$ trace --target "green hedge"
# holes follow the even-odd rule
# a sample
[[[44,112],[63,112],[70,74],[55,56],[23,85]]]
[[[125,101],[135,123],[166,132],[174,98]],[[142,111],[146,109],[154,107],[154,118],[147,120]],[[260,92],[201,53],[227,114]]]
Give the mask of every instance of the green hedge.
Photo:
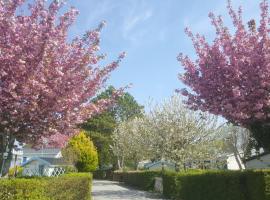
[[[194,170],[180,173],[171,172],[145,171],[123,172],[114,172],[113,180],[123,182],[130,186],[136,187],[143,190],[153,190],[154,182],[154,178],[162,176],[163,178],[163,195],[167,198],[179,200],[270,200],[270,170],[258,171],[212,171]]]
[[[0,179],[0,200],[63,200],[61,199],[70,200],[89,200],[91,195],[91,189],[92,175],[88,173],[76,173],[64,175],[56,178],[26,178],[4,179]]]
[[[265,194],[266,200],[270,200],[270,170],[265,170],[261,172],[264,174],[265,189]]]
[[[161,176],[161,172],[159,171],[132,171],[128,172],[114,172],[113,176],[113,180],[116,181],[124,182],[126,184],[130,186],[132,186],[142,190],[153,190],[154,188],[154,181],[155,177],[159,177]]]
[[[107,180],[112,180],[113,178],[113,170],[97,170],[93,172],[93,177],[94,179]]]
[[[164,173],[163,174],[163,195],[168,198],[176,197],[174,196],[176,190],[177,192],[176,179],[177,173],[173,172],[166,172]]]
[[[186,200],[269,200],[270,192],[269,188],[270,178],[268,171],[246,171],[242,172],[238,171],[205,171],[207,172],[185,173],[163,173],[163,193],[166,198]]]

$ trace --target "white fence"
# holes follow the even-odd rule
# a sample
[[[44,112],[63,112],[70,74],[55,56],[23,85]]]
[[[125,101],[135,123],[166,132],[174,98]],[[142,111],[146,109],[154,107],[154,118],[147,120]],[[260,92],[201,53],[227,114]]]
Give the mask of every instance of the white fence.
[[[23,176],[44,176],[53,177],[57,177],[65,173],[65,169],[60,167],[53,167],[51,168],[46,168],[42,170],[37,169],[25,168],[23,170]]]

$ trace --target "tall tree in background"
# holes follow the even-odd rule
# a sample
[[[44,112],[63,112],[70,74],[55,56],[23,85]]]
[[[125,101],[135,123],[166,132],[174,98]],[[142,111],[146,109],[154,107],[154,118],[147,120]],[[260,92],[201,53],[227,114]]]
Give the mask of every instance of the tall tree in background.
[[[170,160],[176,162],[180,167],[184,167],[187,163],[192,162],[202,163],[206,160],[214,160],[223,153],[220,145],[219,147],[220,135],[220,127],[217,122],[217,117],[214,116],[207,113],[195,112],[185,107],[182,102],[183,98],[176,95],[153,107],[149,112],[147,125],[154,136],[150,137],[152,141],[152,146],[155,158]]]
[[[143,116],[143,106],[140,106],[133,97],[129,93],[125,92],[115,100],[115,104],[114,104],[105,112],[94,117],[90,119],[85,123],[81,126],[92,139],[94,143],[97,148],[99,157],[99,167],[101,168],[107,165],[115,162],[110,146],[112,145],[112,140],[111,136],[115,129],[117,125],[121,122],[138,117]],[[111,98],[114,93],[115,89],[113,86],[109,86],[108,89],[101,93],[98,97],[93,100],[94,102],[100,99],[104,99]]]
[[[113,153],[117,156],[119,168],[123,169],[129,161],[135,165],[135,169],[139,161],[144,160],[160,160],[164,159],[169,161],[173,161],[181,167],[190,162],[202,163],[206,160],[214,160],[223,154],[223,148],[222,139],[220,136],[220,127],[218,126],[216,117],[205,113],[195,112],[184,107],[182,100],[179,96],[175,96],[151,108],[149,113],[143,117],[121,122],[113,134]]]
[[[102,112],[113,101],[100,99],[94,103],[90,101],[103,86],[111,71],[117,67],[124,54],[120,55],[118,60],[102,68],[98,66],[99,61],[105,57],[98,54],[99,49],[100,33],[103,24],[93,31],[87,31],[84,36],[75,38],[70,42],[68,42],[68,30],[75,20],[78,11],[73,8],[59,17],[59,11],[63,4],[62,1],[53,0],[47,7],[45,0],[37,0],[33,3],[29,5],[29,13],[26,15],[22,14],[24,7],[24,0],[0,0],[0,7],[0,84],[0,170],[2,175],[6,174],[10,165],[11,152],[15,139],[19,141],[37,146],[41,144],[44,138],[48,139],[50,145],[54,145],[63,146],[67,140],[75,133],[76,126],[96,113]]]
[[[117,124],[115,119],[111,112],[108,112],[108,111],[94,117],[84,124],[82,126],[83,129],[86,130],[86,134],[91,137],[94,143],[97,148],[99,160],[99,168],[101,168],[104,166],[111,164],[113,160],[112,154],[110,149],[111,139],[111,135],[115,128]]]
[[[147,124],[147,119],[143,117],[139,118],[135,118],[119,123],[112,135],[112,145],[111,145],[113,153],[116,156],[118,169],[123,170],[129,163],[131,168],[137,169],[138,163],[143,160],[152,158],[153,156],[151,145],[153,144],[152,140],[153,140],[155,136]]]
[[[196,61],[192,61],[188,56],[179,55],[179,60],[185,68],[185,73],[180,76],[181,80],[192,89],[193,92],[183,89],[181,90],[182,94],[188,97],[187,104],[193,109],[198,110],[207,111],[216,115],[221,115],[233,124],[243,126],[250,130],[253,136],[257,140],[258,147],[262,147],[266,150],[270,150],[270,97],[269,93],[270,85],[270,64],[269,9],[267,0],[263,0],[260,5],[261,11],[261,17],[259,26],[257,28],[254,20],[249,21],[247,29],[242,19],[242,10],[240,7],[238,12],[234,11],[229,0],[228,3],[228,10],[233,22],[236,32],[231,34],[228,27],[224,26],[221,16],[216,16],[212,13],[209,14],[212,23],[216,29],[216,37],[212,44],[209,44],[203,36],[193,34],[190,30],[186,29],[186,32],[193,42],[198,58]]]

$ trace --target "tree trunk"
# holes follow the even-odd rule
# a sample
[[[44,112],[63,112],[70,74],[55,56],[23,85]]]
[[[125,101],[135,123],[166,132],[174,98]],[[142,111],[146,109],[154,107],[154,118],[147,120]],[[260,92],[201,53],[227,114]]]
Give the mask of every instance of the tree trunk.
[[[15,156],[15,160],[14,161],[15,164],[14,169],[15,167],[13,177],[16,177],[17,175],[17,153]]]
[[[234,150],[234,156],[238,165],[239,169],[242,170],[241,160],[240,162],[238,155]]]
[[[124,165],[124,155],[121,159],[121,168],[123,172],[125,166]]]
[[[117,160],[118,169],[121,170],[122,169],[121,164],[121,162],[119,158]]]
[[[262,147],[266,153],[270,151],[270,125],[269,123],[265,123],[257,122],[255,123],[254,123],[248,127],[251,132],[252,136],[256,141],[257,142],[256,146],[257,150]]]
[[[12,150],[14,146],[15,139],[7,136],[8,135],[2,135],[0,138],[0,154],[1,152],[0,161],[0,177],[3,177],[7,175],[10,167],[11,166],[12,156]]]
[[[241,166],[244,166],[241,168],[246,169],[245,158],[244,154],[242,157],[239,152],[238,150],[237,153],[241,162]]]
[[[233,153],[236,161],[240,170],[243,170],[242,166],[242,162],[241,162],[242,160],[239,152],[237,146],[237,136],[236,134],[234,135],[235,137],[233,141],[232,148],[233,146]]]
[[[124,169],[124,156],[120,156],[122,157],[118,157],[117,161],[118,167],[119,170],[123,171]]]
[[[183,168],[186,173],[186,165],[187,164],[183,163]]]
[[[139,160],[140,159],[134,159],[134,168],[136,171],[140,169],[138,169]]]

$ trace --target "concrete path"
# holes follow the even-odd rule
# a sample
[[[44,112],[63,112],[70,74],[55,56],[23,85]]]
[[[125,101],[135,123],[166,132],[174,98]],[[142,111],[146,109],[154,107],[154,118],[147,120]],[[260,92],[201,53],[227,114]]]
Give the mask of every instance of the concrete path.
[[[93,181],[93,185],[92,192],[93,200],[120,200],[118,199],[125,200],[155,200],[159,199],[160,200],[161,199],[157,197],[157,195],[146,192],[133,189],[130,188],[116,182],[100,180],[95,180]]]

